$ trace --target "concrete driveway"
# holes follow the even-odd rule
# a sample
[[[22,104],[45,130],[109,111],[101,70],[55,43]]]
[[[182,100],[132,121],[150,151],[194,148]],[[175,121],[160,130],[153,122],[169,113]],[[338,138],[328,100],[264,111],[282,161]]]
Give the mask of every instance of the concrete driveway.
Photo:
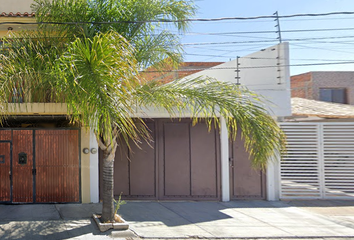
[[[326,238],[334,238],[339,237],[354,238],[354,201],[305,201],[283,202],[249,201],[233,201],[224,203],[220,202],[130,202],[122,207],[121,213],[127,220],[131,222],[131,228],[138,236],[146,238],[185,238],[189,237],[198,238],[311,238],[315,237]]]
[[[0,239],[86,239],[139,238],[154,239],[159,238],[163,239],[170,238],[249,238],[266,239],[278,238],[339,238],[354,239],[354,201],[302,201],[280,202],[252,201],[236,201],[224,203],[218,202],[137,202],[131,201],[121,207],[120,214],[130,222],[130,231],[123,232],[109,231],[101,234],[90,218],[91,214],[101,212],[101,204],[43,204],[21,205],[0,205]]]

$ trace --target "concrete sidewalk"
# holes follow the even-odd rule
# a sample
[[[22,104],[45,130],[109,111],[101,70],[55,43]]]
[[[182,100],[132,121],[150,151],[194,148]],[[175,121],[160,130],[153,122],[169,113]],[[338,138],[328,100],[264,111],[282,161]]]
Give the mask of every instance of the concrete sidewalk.
[[[0,205],[0,239],[85,239],[140,238],[154,239],[159,238],[163,239],[170,238],[227,238],[270,239],[303,238],[337,238],[354,239],[354,201],[303,201],[281,202],[251,201],[237,201],[224,203],[218,202],[135,202],[131,201],[121,207],[120,213],[130,224],[130,231],[121,232],[109,231],[101,234],[91,219],[91,214],[101,212],[101,204],[43,204],[21,205]]]
[[[323,215],[320,212],[305,210],[312,207],[307,204],[324,203],[320,201],[277,202],[255,201],[235,201],[225,203],[219,202],[131,202],[127,205],[122,207],[121,213],[125,219],[131,222],[131,228],[138,236],[146,238],[185,238],[189,237],[198,238],[311,238],[315,237],[322,238],[335,238],[339,237],[354,238],[354,222],[347,221],[335,218],[337,208],[343,208],[348,212],[354,212],[354,201],[337,202],[338,207],[334,207],[334,202],[332,205],[332,214]]]
[[[0,239],[23,239],[27,240],[47,239],[45,240],[60,239],[111,239],[107,233],[102,234],[94,224],[91,218],[93,212],[101,212],[101,204],[28,204],[26,205],[0,205]]]

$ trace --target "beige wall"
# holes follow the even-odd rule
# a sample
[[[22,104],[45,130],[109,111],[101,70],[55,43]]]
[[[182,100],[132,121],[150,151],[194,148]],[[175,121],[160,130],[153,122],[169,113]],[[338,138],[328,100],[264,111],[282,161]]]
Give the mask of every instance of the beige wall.
[[[83,149],[86,148],[90,149],[90,134],[89,130],[85,128],[81,128],[81,150],[80,148],[81,154],[81,189],[82,203],[89,203],[91,202],[90,189],[90,154],[92,153],[86,154],[83,153]]]
[[[1,5],[0,12],[3,13],[3,12],[8,13],[10,12],[15,13],[19,12],[22,13],[26,13],[24,12],[30,13],[32,12],[31,7],[30,7],[33,2],[33,0],[0,0],[0,7]]]
[[[0,25],[0,37],[5,37],[3,36],[11,37],[11,35],[13,32],[17,32],[23,30],[32,30],[36,29],[37,25],[36,24],[24,25],[15,24],[11,24],[11,22],[34,22],[36,21],[34,17],[0,17],[0,22],[9,22],[9,24],[4,24]],[[12,30],[8,30],[9,28],[14,29]],[[0,9],[0,13],[2,13],[1,11]]]
[[[66,115],[67,113],[67,108],[65,104],[59,103],[23,103],[19,104],[15,103],[9,103],[8,114],[11,115],[11,114],[18,115]]]

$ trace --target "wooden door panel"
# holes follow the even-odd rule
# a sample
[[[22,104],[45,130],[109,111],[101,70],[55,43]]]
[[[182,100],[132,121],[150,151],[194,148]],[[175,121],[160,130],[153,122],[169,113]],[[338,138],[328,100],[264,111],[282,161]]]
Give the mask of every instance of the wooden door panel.
[[[4,201],[8,202],[11,201],[11,183],[10,179],[11,163],[11,143],[9,142],[1,142],[0,145],[0,201]],[[2,136],[1,132],[0,136]]]
[[[0,130],[0,140],[3,141],[12,141],[12,131],[10,130]]]
[[[13,150],[12,165],[13,169],[12,173],[13,185],[13,202],[18,203],[28,203],[33,202],[33,176],[32,172],[33,168],[33,130],[13,130]],[[20,161],[20,156],[25,155],[27,158],[25,163]]]
[[[79,137],[78,130],[36,130],[35,134],[36,148],[36,202],[80,202],[79,171],[79,152],[78,139]]]

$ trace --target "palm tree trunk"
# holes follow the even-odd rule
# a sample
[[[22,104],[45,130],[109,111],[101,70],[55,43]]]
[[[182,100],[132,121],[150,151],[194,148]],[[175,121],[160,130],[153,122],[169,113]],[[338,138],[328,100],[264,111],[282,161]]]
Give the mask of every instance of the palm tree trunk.
[[[114,195],[114,161],[116,149],[116,144],[109,144],[111,145],[104,150],[103,151],[103,172],[102,176],[103,182],[103,195],[102,200],[103,198],[102,214],[101,219],[103,222],[114,221],[114,201],[113,203]]]

